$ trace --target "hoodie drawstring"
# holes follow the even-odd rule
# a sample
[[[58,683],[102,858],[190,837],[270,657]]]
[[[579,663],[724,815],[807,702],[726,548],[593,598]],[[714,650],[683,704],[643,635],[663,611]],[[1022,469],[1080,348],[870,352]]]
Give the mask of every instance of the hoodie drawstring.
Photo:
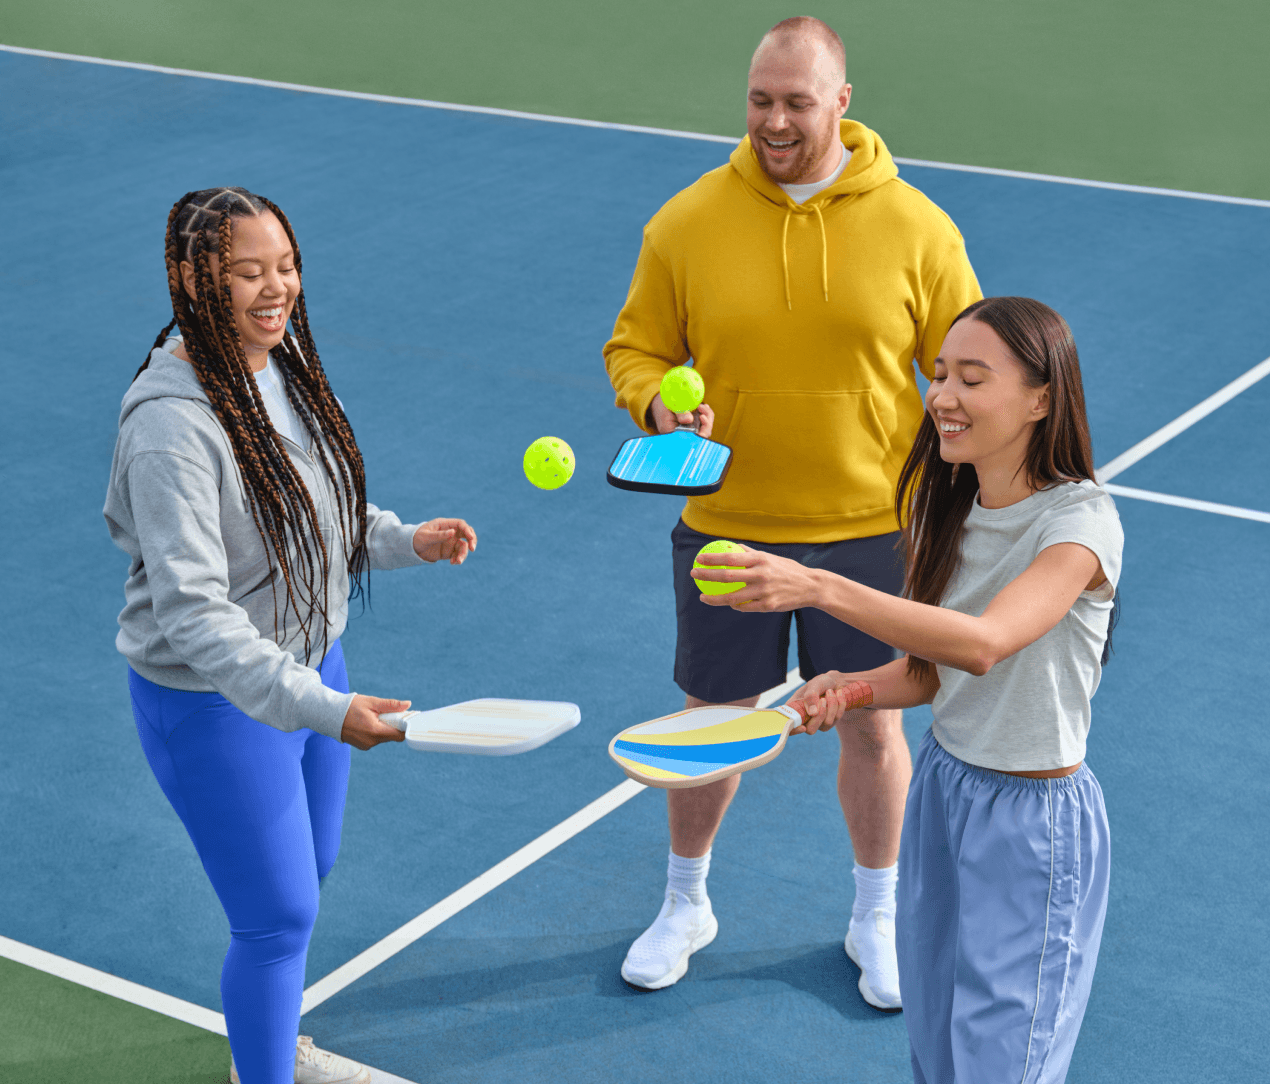
[[[815,213],[819,224],[822,247],[822,288],[825,302],[829,302],[828,258],[827,235],[820,203],[812,204],[812,209]],[[787,247],[788,226],[794,211],[793,207],[788,207],[782,228],[782,260],[784,289],[787,308],[792,311],[792,300],[790,286]]]
[[[782,233],[782,257],[785,297],[788,309],[792,311],[792,303],[790,290],[787,248],[786,242],[789,222],[793,212],[793,208],[788,208],[783,224]]]
[[[817,216],[819,224],[822,244],[822,286],[825,302],[829,300],[827,245],[827,235],[820,204],[813,204],[813,209]]]

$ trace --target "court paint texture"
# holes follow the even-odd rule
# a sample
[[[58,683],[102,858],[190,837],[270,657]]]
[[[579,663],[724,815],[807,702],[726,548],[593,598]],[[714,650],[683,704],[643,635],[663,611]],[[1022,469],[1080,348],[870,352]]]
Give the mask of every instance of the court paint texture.
[[[470,564],[375,576],[372,611],[353,620],[344,639],[355,689],[432,706],[483,695],[576,700],[584,717],[578,728],[527,758],[428,758],[394,747],[355,757],[342,855],[326,885],[308,964],[311,984],[622,781],[604,749],[617,729],[677,709],[668,536],[680,501],[613,490],[602,474],[630,427],[613,403],[598,354],[625,294],[644,222],[664,199],[728,156],[721,144],[370,103],[0,54],[3,159],[4,432],[11,509],[3,525],[11,747],[0,774],[9,892],[0,897],[0,934],[214,1010],[227,930],[198,860],[140,756],[113,636],[126,560],[108,543],[100,513],[120,396],[166,315],[161,232],[169,205],[188,188],[238,182],[276,199],[296,225],[316,341],[366,454],[371,499],[408,517],[462,514],[482,535]],[[865,1007],[840,944],[850,903],[850,849],[833,790],[834,739],[801,739],[747,780],[719,838],[710,884],[722,932],[676,988],[646,996],[616,975],[627,945],[657,912],[667,844],[660,798],[642,793],[306,1015],[304,1025],[320,1044],[414,1081],[607,1080],[901,1080],[908,1070],[903,1022]],[[1088,757],[1106,792],[1116,857],[1104,949],[1071,1080],[1253,1079],[1268,996],[1264,826],[1266,735],[1258,685],[1267,646],[1266,524],[1125,499],[1125,614],[1096,705]],[[901,174],[946,208],[961,229],[986,292],[1037,295],[1068,316],[1081,349],[1097,460],[1103,464],[1265,358],[1270,210],[904,166]],[[1262,381],[1116,478],[1125,485],[1270,512],[1265,450],[1254,427],[1270,406],[1270,381]],[[568,439],[581,465],[565,489],[542,494],[519,474],[524,446],[546,432]],[[243,143],[241,117],[258,115],[286,136],[282,155]],[[929,714],[907,718],[914,746]]]

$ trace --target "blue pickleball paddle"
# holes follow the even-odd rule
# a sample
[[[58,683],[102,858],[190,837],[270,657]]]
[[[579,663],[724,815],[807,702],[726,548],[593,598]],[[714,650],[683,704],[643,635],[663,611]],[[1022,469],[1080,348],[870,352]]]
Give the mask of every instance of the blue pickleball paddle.
[[[671,432],[632,438],[623,443],[608,470],[607,479],[611,485],[627,490],[697,496],[714,493],[722,487],[732,461],[732,449],[726,445],[699,436],[693,426],[682,426]]]

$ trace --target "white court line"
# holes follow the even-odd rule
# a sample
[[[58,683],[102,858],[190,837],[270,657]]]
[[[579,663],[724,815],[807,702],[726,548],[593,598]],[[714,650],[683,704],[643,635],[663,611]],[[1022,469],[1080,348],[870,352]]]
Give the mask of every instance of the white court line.
[[[1174,496],[1113,484],[1104,484],[1103,488],[1113,495],[1222,515],[1261,522],[1270,523],[1270,513],[1189,498]]]
[[[470,905],[646,788],[633,780],[628,779],[399,928],[305,990],[301,1010],[302,1015],[324,1002]]]
[[[759,709],[769,707],[803,684],[802,679],[797,668],[789,671],[785,682],[781,685],[767,691],[760,696],[756,705]]]
[[[10,939],[0,936],[0,956],[62,979],[223,1036],[227,1033],[223,1014],[163,993]],[[413,1084],[415,1083],[367,1065],[372,1084]]]
[[[376,1069],[370,1066],[366,1066],[370,1074],[371,1084],[416,1084],[404,1078],[399,1077],[385,1071]]]
[[[307,1013],[484,895],[644,790],[646,786],[628,779],[412,920],[304,991],[301,1013]],[[140,985],[0,935],[0,956],[102,993],[224,1036],[227,1032],[223,1014]],[[797,669],[789,671],[785,682],[759,696],[758,707],[768,707],[803,684]],[[405,1079],[368,1066],[373,1084],[413,1084]]]
[[[223,1014],[143,986],[25,944],[0,936],[0,956],[113,997],[224,1036],[227,1032]]]
[[[893,160],[900,164],[952,171],[974,173],[1075,186],[1097,188],[1136,194],[1166,196],[1196,200],[1218,202],[1247,206],[1270,207],[1270,200],[1228,196],[1182,190],[1099,181],[1007,169],[966,165],[901,157],[896,156]]]
[[[1199,421],[1246,389],[1270,374],[1270,358],[1267,358],[1250,370],[1151,435],[1117,456],[1095,472],[1096,479],[1100,485],[1108,481]]]
[[[341,991],[467,907],[647,788],[628,778],[623,782],[402,926],[305,990],[301,1011],[303,1015]],[[797,670],[791,670],[785,683],[760,695],[759,706],[770,706],[802,683]]]
[[[195,78],[396,105],[489,115],[542,122],[732,144],[739,142],[737,137],[709,135],[661,128],[556,116],[521,111],[335,89],[301,84],[100,58],[5,45],[0,45],[0,51],[171,75]]]
[[[0,44],[0,50],[17,54],[173,75],[390,104],[481,114],[542,122],[730,144],[738,143],[740,136],[728,136],[560,116],[345,90],[117,60]],[[901,157],[894,157],[896,164],[1143,194],[1249,206],[1270,207],[1270,200],[1264,200],[1146,186],[1140,186],[1012,170]]]

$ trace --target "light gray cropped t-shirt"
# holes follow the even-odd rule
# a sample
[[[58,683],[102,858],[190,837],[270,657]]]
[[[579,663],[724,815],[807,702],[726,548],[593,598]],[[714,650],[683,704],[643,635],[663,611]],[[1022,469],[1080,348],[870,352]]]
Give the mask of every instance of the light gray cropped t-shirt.
[[[1091,715],[1091,700],[1101,679],[1100,661],[1121,566],[1123,533],[1113,499],[1092,481],[1059,484],[1005,508],[987,509],[974,502],[962,535],[960,559],[940,606],[979,617],[998,593],[1028,568],[1043,548],[1066,542],[1078,543],[1097,555],[1107,581],[1094,591],[1083,591],[1057,625],[1036,641],[979,676],[947,666],[936,666],[941,686],[933,702],[933,736],[948,753],[971,764],[1002,771],[1026,771],[1068,767],[1084,760]]]

